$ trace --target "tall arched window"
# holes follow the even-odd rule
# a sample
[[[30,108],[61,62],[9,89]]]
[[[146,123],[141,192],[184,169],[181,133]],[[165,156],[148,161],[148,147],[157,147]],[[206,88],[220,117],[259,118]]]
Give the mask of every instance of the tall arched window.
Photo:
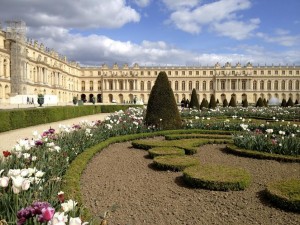
[[[140,88],[143,92],[144,88],[144,82],[142,80],[140,84]]]
[[[260,81],[260,90],[264,90],[264,81]]]
[[[199,81],[196,81],[196,90],[200,90],[200,88]]]
[[[102,90],[101,89],[101,81],[98,81],[98,91]]]
[[[189,89],[191,92],[192,88],[192,81],[189,81]]]
[[[148,81],[147,84],[147,90],[151,90],[151,81]]]
[[[94,87],[93,86],[93,81],[90,81],[90,91],[93,91]]]
[[[300,81],[298,79],[296,82],[295,88],[296,90],[300,90]]]
[[[175,89],[177,92],[178,88],[178,81],[175,81]]]
[[[267,84],[267,89],[270,90],[271,90],[271,81],[269,80]]]
[[[124,89],[123,80],[119,80],[119,90],[123,90]],[[122,100],[121,102],[123,102]]]
[[[274,90],[278,90],[278,82],[277,79],[274,83]]]
[[[290,80],[288,86],[289,86],[289,90],[293,90],[293,85],[292,80]]]
[[[85,81],[82,81],[81,84],[81,90],[84,91],[85,91]]]
[[[257,81],[253,81],[253,90],[257,90]]]
[[[213,81],[210,81],[210,90],[213,90],[214,89],[213,85]]]
[[[182,81],[182,90],[185,91],[185,81]]]
[[[206,81],[203,81],[203,85],[202,89],[205,90],[206,90]]]
[[[285,81],[283,80],[281,84],[281,90],[285,90]]]

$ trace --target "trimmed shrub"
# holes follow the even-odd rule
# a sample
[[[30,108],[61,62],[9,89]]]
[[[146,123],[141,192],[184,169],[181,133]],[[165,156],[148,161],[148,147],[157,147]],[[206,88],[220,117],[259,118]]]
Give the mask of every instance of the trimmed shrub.
[[[179,129],[181,126],[181,118],[179,112],[172,89],[169,83],[168,78],[165,72],[160,72],[151,91],[147,107],[145,122],[148,126],[155,126],[162,129],[166,130],[175,129]]]
[[[290,96],[287,102],[286,106],[289,107],[289,106],[292,107],[294,106],[294,104],[291,98]]]
[[[263,100],[263,105],[264,107],[268,107],[268,104],[265,98]]]
[[[287,105],[287,103],[285,99],[283,99],[281,105],[281,107],[286,107]]]
[[[260,96],[256,103],[256,107],[263,107],[264,105],[263,101],[261,97]]]
[[[192,108],[199,109],[200,106],[199,105],[198,97],[197,96],[196,89],[193,89],[192,92],[190,104],[189,103],[189,108]]]
[[[248,103],[247,99],[244,99],[242,102],[242,107],[246,107],[244,108],[248,107]]]
[[[209,107],[209,103],[208,103],[207,99],[203,98],[203,99],[200,105],[200,109],[202,110],[204,108],[208,108]]]
[[[212,140],[213,139],[232,139],[232,137],[231,135],[213,134],[200,134],[195,133],[197,134],[177,134],[165,135],[165,139],[167,140],[171,140],[188,139],[198,139],[200,138]]]
[[[296,105],[299,104],[298,101],[298,99],[296,99],[294,104]]]
[[[216,104],[217,106],[215,99],[215,97],[212,93],[209,104],[209,108],[213,108],[212,109],[216,108]]]
[[[230,100],[229,105],[231,107],[236,107],[237,105],[236,106],[236,101],[234,97],[232,96]]]
[[[211,190],[224,191],[232,191],[243,190],[250,185],[250,174],[245,170],[240,168],[236,168],[222,165],[198,165],[192,167],[186,168],[183,172],[183,177],[187,184],[193,187],[203,188]]]
[[[266,195],[269,200],[274,204],[282,209],[300,212],[300,180],[298,179],[291,179],[287,180],[278,181],[271,183],[267,184],[266,190]]]
[[[228,107],[228,103],[227,99],[224,99],[223,102],[223,107]]]
[[[11,130],[10,116],[10,112],[8,111],[0,111],[0,132],[8,131]]]
[[[157,147],[150,149],[148,152],[150,157],[153,158],[158,156],[169,155],[178,155],[180,156],[185,155],[185,151],[183,149],[175,147]]]
[[[181,171],[188,167],[198,165],[199,163],[198,159],[194,158],[190,156],[180,156],[169,155],[165,156],[159,156],[154,158],[153,163],[157,168],[164,170]]]

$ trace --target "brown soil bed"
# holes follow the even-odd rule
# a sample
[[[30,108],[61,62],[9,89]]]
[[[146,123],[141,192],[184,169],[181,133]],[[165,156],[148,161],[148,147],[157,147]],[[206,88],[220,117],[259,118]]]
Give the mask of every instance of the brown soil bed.
[[[148,156],[147,151],[131,148],[130,142],[111,145],[93,158],[82,175],[81,184],[83,199],[84,203],[96,217],[101,216],[107,211],[109,215],[107,219],[109,225],[139,225],[143,224],[154,225],[166,225],[187,224],[191,225],[212,224],[284,224],[300,224],[300,214],[289,212],[273,207],[263,197],[262,192],[268,182],[292,177],[300,179],[300,163],[282,163],[270,160],[260,160],[235,156],[221,151],[226,145],[208,145],[200,147],[198,153],[193,156],[199,158],[200,164],[213,163],[246,168],[252,174],[252,181],[250,187],[243,191],[221,192],[189,188],[182,182],[182,172],[157,171],[151,165],[152,161]]]

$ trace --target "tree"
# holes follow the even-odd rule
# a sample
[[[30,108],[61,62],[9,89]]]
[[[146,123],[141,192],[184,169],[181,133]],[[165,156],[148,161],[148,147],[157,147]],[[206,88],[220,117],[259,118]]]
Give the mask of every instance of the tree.
[[[176,129],[181,128],[181,118],[178,110],[173,91],[169,83],[168,77],[165,72],[160,72],[151,91],[148,102],[145,120],[146,125],[159,127],[163,129]]]
[[[212,109],[216,108],[216,104],[215,97],[212,93],[209,104],[209,108],[213,108]]]
[[[196,89],[193,89],[192,91],[191,100],[189,106],[189,108],[192,108],[199,109],[199,103],[196,91]]]
[[[217,98],[216,104],[219,104],[219,100]]]
[[[264,105],[263,101],[261,97],[260,96],[256,103],[256,107],[263,107]]]
[[[290,96],[287,102],[286,106],[289,107],[289,106],[292,107],[294,106],[294,104],[291,98]]]
[[[228,107],[228,102],[226,98],[223,100],[223,107]]]
[[[207,99],[203,98],[203,99],[200,105],[200,106],[201,111],[203,108],[208,108],[209,106]]]
[[[236,106],[236,101],[233,95],[230,100],[229,105],[231,107],[236,107],[237,105]]]
[[[40,106],[41,108],[44,103],[44,95],[42,94],[38,94],[38,96],[37,101]]]
[[[263,105],[264,107],[268,107],[268,104],[265,98],[263,100]]]
[[[300,104],[298,102],[298,99],[296,99],[294,105]]]
[[[283,99],[281,105],[281,107],[286,107],[287,105],[287,103],[285,99]]]
[[[248,107],[248,103],[247,99],[243,99],[245,100],[242,100],[242,107]]]

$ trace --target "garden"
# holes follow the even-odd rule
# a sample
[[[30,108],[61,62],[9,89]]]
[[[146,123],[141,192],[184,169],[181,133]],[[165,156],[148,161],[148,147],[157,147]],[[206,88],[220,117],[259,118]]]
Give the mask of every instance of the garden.
[[[242,220],[244,224],[262,223],[275,224],[300,224],[300,108],[292,107],[222,107],[195,109],[177,108],[173,93],[165,85],[168,81],[166,76],[159,76],[152,90],[147,108],[131,108],[113,113],[103,121],[87,121],[71,126],[62,125],[58,131],[51,129],[36,135],[32,140],[25,139],[17,143],[12,150],[4,150],[0,166],[0,224],[143,224],[235,224]]]

